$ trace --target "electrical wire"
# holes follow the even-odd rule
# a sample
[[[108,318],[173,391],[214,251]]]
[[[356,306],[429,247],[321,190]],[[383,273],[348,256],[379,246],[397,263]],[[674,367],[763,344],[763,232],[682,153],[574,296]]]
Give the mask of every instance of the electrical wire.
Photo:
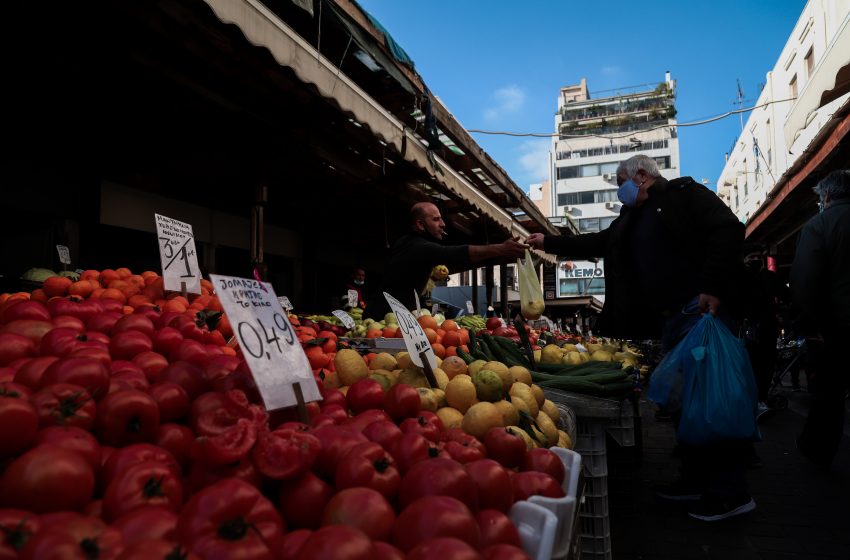
[[[632,136],[636,133],[643,133],[665,128],[675,128],[697,126],[711,123],[736,114],[747,112],[776,103],[796,100],[796,97],[769,101],[765,103],[751,107],[733,110],[720,115],[701,120],[686,123],[664,124],[649,128],[631,131],[621,134],[610,135],[596,134],[574,135],[562,135],[559,133],[520,133],[504,131],[492,131],[477,129],[468,129],[468,133],[475,133],[493,135],[500,135],[518,137],[538,137],[545,138],[558,137],[562,139],[575,139],[597,137],[611,140],[625,138]]]

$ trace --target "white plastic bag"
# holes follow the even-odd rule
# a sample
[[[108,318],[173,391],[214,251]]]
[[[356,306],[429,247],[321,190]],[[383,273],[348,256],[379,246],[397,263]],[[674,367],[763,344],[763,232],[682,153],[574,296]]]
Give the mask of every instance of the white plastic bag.
[[[528,320],[537,320],[542,314],[545,309],[545,305],[542,287],[536,272],[531,253],[526,249],[524,260],[517,259],[517,271],[519,282],[519,287],[521,307],[521,313],[524,318]]]

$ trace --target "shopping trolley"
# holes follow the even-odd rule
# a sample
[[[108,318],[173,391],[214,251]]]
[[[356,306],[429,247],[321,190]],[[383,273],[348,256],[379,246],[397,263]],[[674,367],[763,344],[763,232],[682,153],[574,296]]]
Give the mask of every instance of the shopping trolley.
[[[768,393],[768,399],[767,404],[770,409],[777,410],[783,410],[787,408],[788,404],[788,398],[780,392],[784,388],[783,381],[790,372],[800,368],[802,360],[807,349],[805,339],[799,340],[793,340],[783,341],[778,344],[777,361],[774,373]]]

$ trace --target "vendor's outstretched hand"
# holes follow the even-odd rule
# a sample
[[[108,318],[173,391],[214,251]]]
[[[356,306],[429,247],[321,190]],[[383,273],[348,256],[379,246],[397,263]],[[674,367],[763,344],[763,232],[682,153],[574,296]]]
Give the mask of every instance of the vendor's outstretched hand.
[[[538,233],[533,233],[527,238],[526,242],[529,246],[535,249],[542,250],[544,245],[544,234]]]
[[[504,256],[510,258],[520,258],[524,257],[526,249],[528,249],[529,245],[520,242],[518,236],[501,243],[504,250]]]

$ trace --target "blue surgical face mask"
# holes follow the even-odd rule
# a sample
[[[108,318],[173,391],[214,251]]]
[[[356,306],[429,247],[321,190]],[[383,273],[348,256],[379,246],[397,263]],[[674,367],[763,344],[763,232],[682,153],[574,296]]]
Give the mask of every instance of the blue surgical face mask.
[[[358,286],[362,286],[364,283],[364,281],[362,280],[354,280],[353,283]]]
[[[629,178],[619,187],[617,195],[622,204],[628,207],[632,207],[636,205],[638,194],[640,189],[633,179]]]

